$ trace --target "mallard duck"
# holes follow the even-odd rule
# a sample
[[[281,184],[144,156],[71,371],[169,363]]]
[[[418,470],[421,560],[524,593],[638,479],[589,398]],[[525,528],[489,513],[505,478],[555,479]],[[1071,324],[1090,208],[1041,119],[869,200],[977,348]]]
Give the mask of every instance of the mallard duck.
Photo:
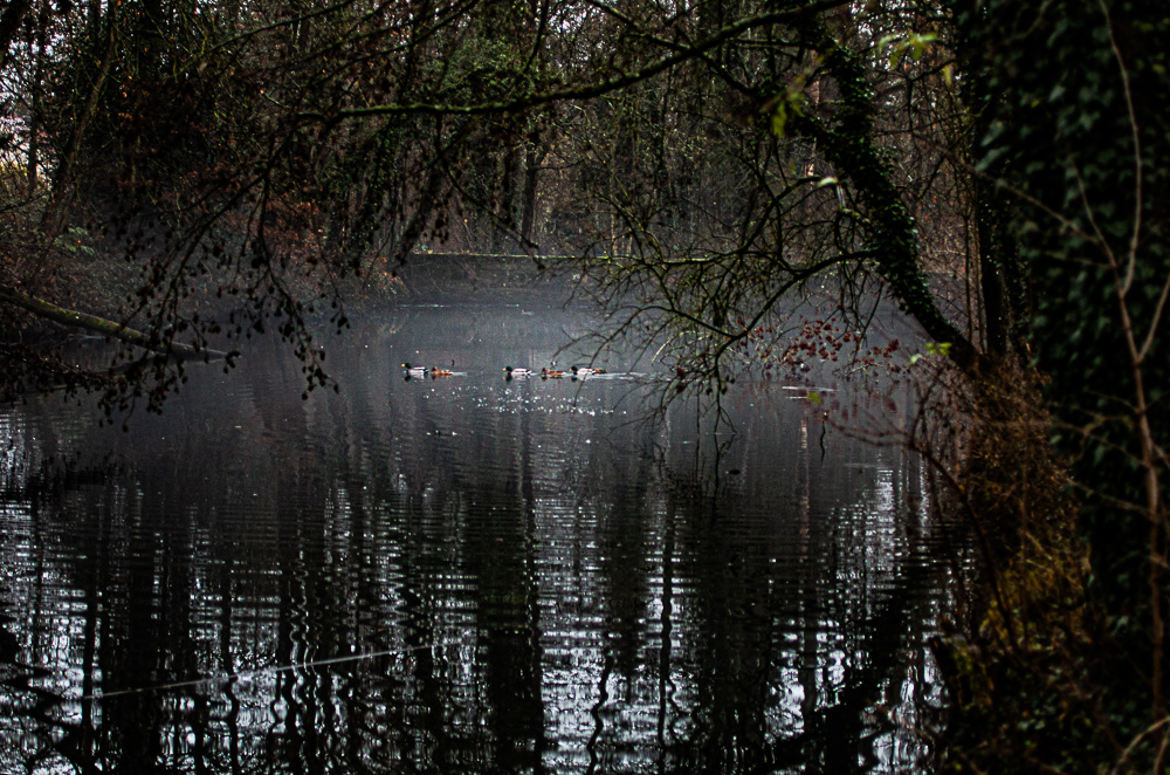
[[[566,371],[546,368],[541,368],[541,375],[542,379],[558,379],[562,378],[566,375]]]
[[[430,372],[432,379],[441,378],[448,378],[454,376],[454,371],[450,369],[446,369],[437,367],[431,367]]]
[[[531,369],[520,367],[515,367],[508,366],[503,369],[505,370],[507,379],[527,377],[532,376],[533,372]]]
[[[587,376],[607,373],[605,369],[589,367],[582,367],[572,366],[573,378],[582,378]]]
[[[423,377],[428,373],[428,368],[424,366],[414,366],[407,362],[400,364],[403,371],[404,378],[408,380],[413,377]]]

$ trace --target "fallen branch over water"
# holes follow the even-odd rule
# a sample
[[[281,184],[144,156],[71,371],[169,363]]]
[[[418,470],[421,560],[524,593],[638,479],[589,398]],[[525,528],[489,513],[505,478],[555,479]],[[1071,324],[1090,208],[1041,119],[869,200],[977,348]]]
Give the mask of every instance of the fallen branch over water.
[[[62,307],[46,300],[26,294],[10,286],[0,286],[0,301],[12,304],[41,317],[68,326],[78,327],[164,355],[185,359],[204,357],[220,359],[229,357],[229,352],[208,348],[202,348],[178,341],[162,342],[155,337],[117,322],[87,313]]]

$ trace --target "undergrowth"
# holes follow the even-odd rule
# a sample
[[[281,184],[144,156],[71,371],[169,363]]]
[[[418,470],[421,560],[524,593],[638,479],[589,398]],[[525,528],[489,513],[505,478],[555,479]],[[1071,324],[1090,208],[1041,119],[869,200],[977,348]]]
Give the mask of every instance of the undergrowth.
[[[947,772],[1003,773],[1143,771],[1133,745],[1119,731],[1115,697],[1119,671],[1130,672],[1112,643],[1105,618],[1091,600],[1089,550],[1078,532],[1078,508],[1066,466],[1049,442],[1051,424],[1039,401],[1041,378],[1018,363],[973,382],[937,373],[927,392],[939,414],[963,418],[932,437],[911,439],[950,484],[955,507],[962,511],[981,549],[983,573],[977,601],[935,646],[951,696],[952,710],[939,765]]]

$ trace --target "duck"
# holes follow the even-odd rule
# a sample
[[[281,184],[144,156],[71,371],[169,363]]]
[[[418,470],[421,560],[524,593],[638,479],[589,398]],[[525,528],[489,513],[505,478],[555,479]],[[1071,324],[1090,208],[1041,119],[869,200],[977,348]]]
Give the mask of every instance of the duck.
[[[454,370],[436,367],[431,367],[430,372],[432,379],[443,378],[448,378],[454,376]]]
[[[520,367],[515,368],[510,366],[503,368],[506,373],[506,379],[528,377],[532,376],[533,372],[531,369]]]
[[[607,373],[605,369],[600,368],[572,366],[572,373],[574,378],[581,378],[593,375],[603,374]]]
[[[566,371],[546,368],[541,368],[541,375],[542,379],[558,379],[562,378],[566,375]]]
[[[407,362],[401,364],[404,377],[409,380],[412,377],[422,377],[426,375],[428,371],[428,368],[424,366],[414,366]]]

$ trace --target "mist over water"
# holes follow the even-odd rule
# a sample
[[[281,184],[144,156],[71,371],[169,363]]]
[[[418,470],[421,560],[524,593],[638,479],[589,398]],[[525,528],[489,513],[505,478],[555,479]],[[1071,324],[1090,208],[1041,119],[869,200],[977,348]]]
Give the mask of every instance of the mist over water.
[[[937,727],[946,703],[927,642],[952,604],[957,552],[954,532],[931,511],[922,464],[900,447],[864,445],[824,420],[824,410],[781,382],[737,384],[724,400],[728,425],[683,400],[654,413],[670,369],[618,351],[603,353],[604,376],[577,380],[505,379],[503,368],[586,365],[586,352],[557,352],[592,324],[585,313],[543,306],[405,306],[330,343],[326,365],[341,387],[302,399],[301,367],[275,344],[260,341],[231,374],[198,365],[162,417],[135,415],[130,433],[100,423],[95,411],[49,398],[0,409],[4,464],[0,469],[0,771],[91,772],[902,772],[917,768],[932,752],[920,731]],[[835,417],[900,425],[913,408],[901,394],[876,396],[840,383],[829,392]],[[452,377],[403,379],[402,362],[452,369]]]

